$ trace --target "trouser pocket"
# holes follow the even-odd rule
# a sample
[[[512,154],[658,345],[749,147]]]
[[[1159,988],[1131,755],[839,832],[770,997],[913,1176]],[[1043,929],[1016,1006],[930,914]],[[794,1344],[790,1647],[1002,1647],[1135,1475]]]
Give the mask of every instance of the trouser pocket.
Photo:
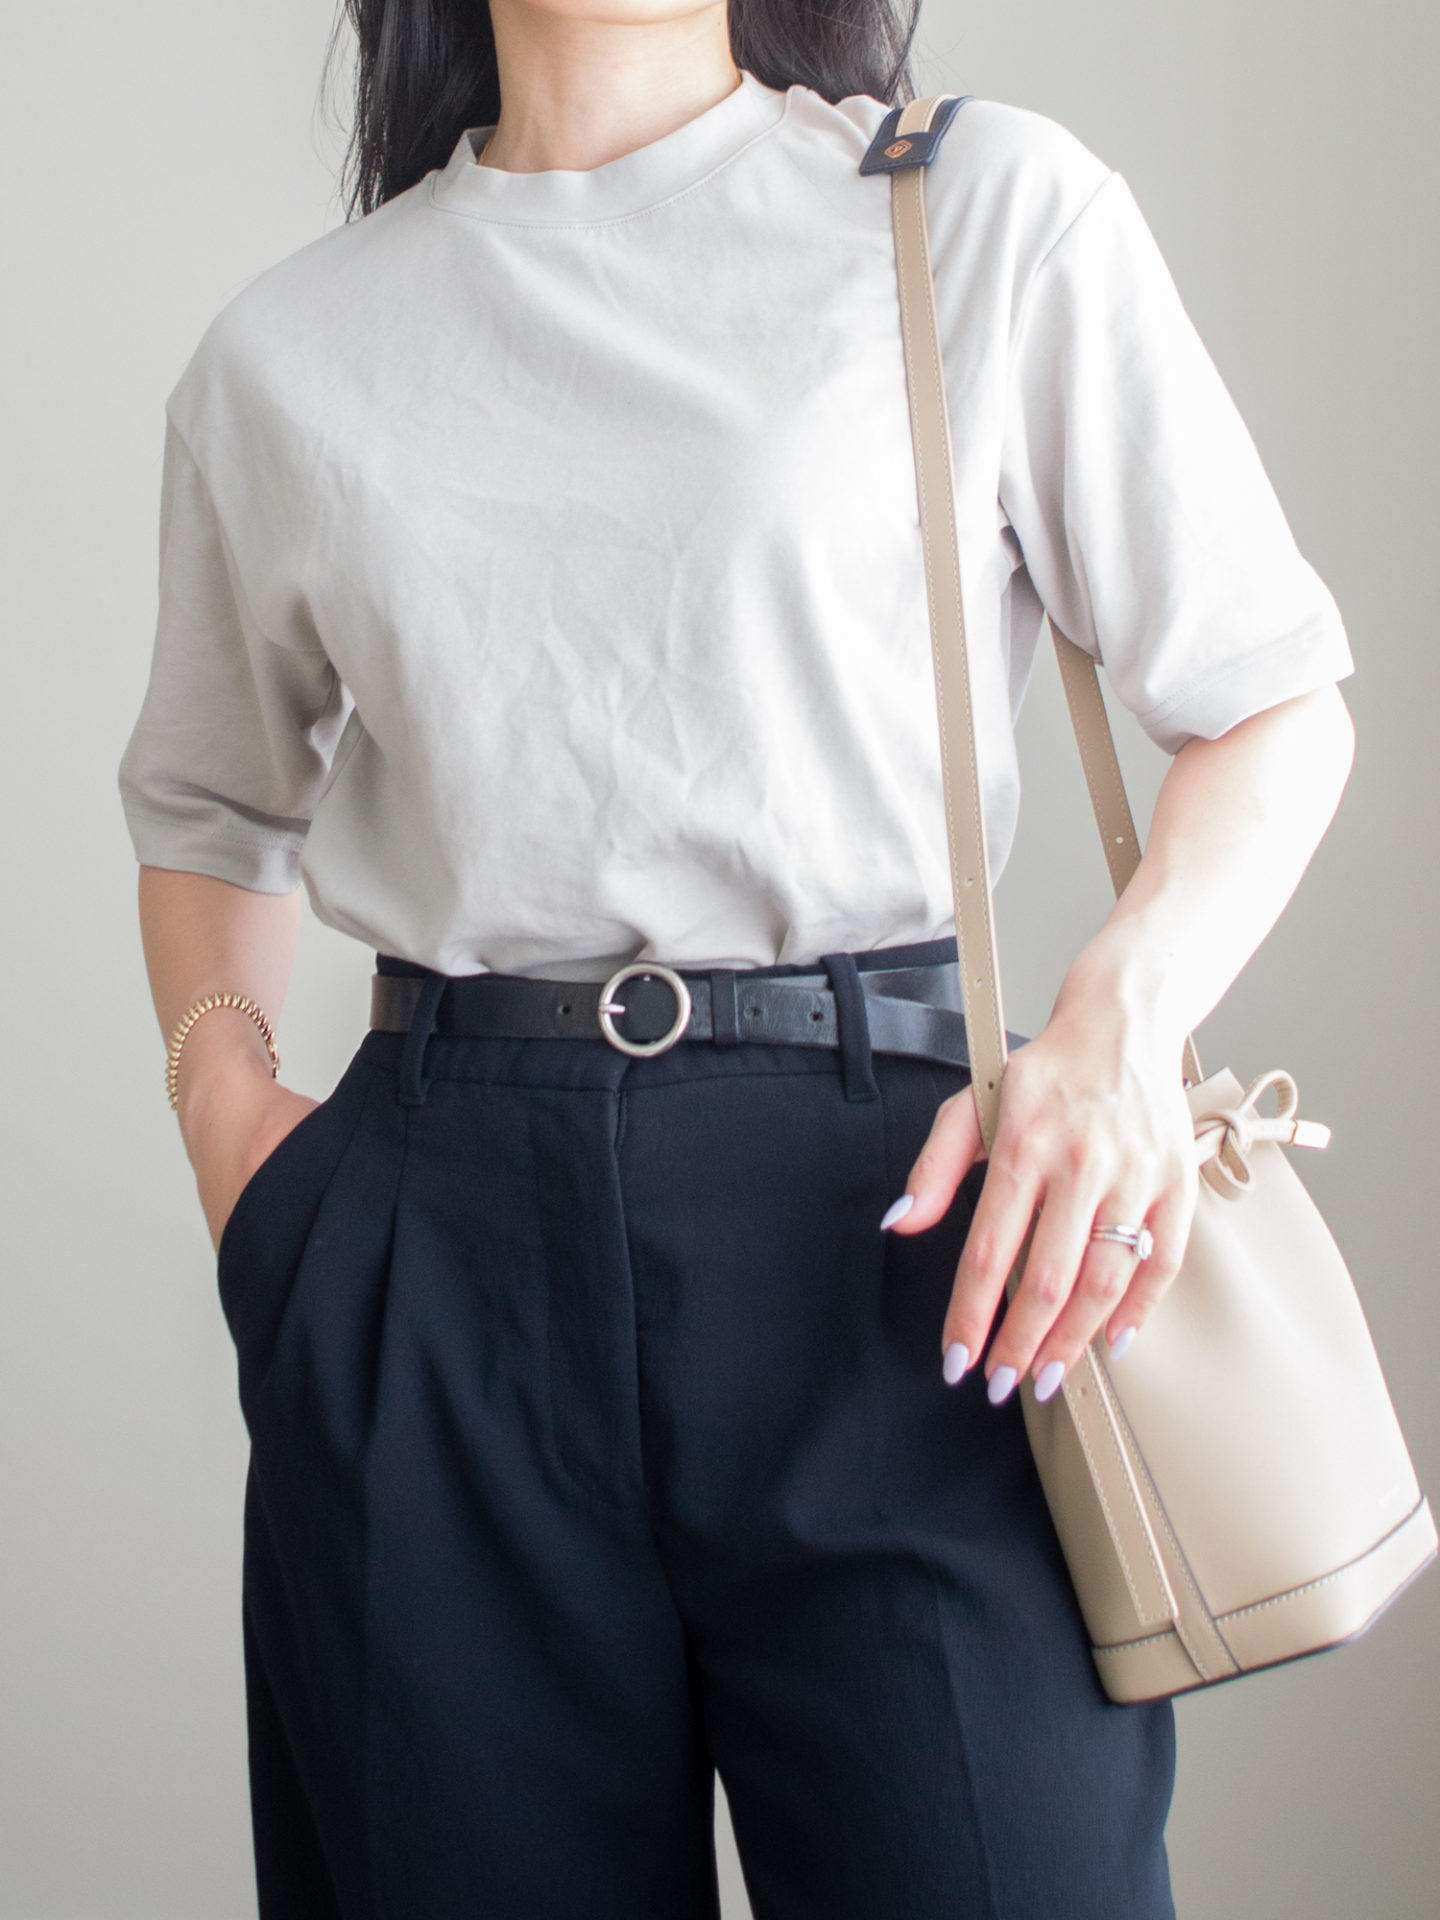
[[[237,1353],[242,1405],[247,1415],[268,1360],[323,1199],[346,1154],[362,1115],[373,1071],[356,1060],[332,1093],[285,1135],[253,1172],[234,1204],[223,1228],[216,1256],[216,1281],[221,1304]]]

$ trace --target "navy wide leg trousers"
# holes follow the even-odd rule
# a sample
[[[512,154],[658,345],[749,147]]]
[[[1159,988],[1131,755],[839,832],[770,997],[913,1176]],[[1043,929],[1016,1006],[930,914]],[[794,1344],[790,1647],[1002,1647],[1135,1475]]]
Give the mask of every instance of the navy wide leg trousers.
[[[1162,1833],[1174,1771],[1170,1705],[1115,1707],[1102,1695],[1014,1402],[992,1409],[977,1372],[952,1390],[941,1379],[940,1326],[977,1187],[970,1180],[941,1225],[910,1240],[879,1231],[944,1098],[967,1084],[962,1070],[869,1051],[857,994],[842,998],[843,1049],[689,1042],[642,1061],[599,1041],[469,1038],[368,1034],[334,1093],[283,1140],[243,1192],[221,1238],[218,1273],[252,1446],[245,1509],[243,1603],[254,1833],[261,1920],[716,1920],[712,1779],[724,1780],[755,1920],[1157,1920],[1172,1914]]]

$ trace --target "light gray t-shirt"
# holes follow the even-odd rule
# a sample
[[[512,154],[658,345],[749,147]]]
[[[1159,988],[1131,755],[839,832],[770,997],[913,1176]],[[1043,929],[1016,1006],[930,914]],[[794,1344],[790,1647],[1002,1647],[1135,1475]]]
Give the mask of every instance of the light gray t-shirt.
[[[803,85],[773,90],[747,72],[735,92],[665,137],[594,170],[515,174],[474,164],[489,128],[463,136],[445,169],[258,277],[214,321],[169,401],[158,631],[149,690],[120,772],[137,857],[269,892],[306,884],[319,917],[379,949],[456,974],[487,969],[596,979],[631,957],[699,967],[767,964],[950,934],[953,914],[887,178],[856,173],[886,107],[863,94],[832,105]],[[1011,845],[1019,793],[1012,727],[1046,609],[1105,665],[1117,695],[1165,750],[1349,673],[1352,662],[1335,602],[1298,550],[1249,436],[1190,322],[1126,183],[1057,124],[1025,110],[972,100],[953,121],[926,180],[947,378],[988,838],[997,876]]]

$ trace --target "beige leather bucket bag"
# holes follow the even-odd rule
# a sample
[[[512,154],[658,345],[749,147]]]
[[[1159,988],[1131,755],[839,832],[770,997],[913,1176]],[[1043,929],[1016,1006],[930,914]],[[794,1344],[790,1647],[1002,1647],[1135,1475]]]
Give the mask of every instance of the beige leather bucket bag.
[[[1294,1080],[1277,1070],[1245,1087],[1227,1070],[1203,1079],[1191,1044],[1184,1064],[1201,1174],[1197,1208],[1182,1271],[1114,1370],[1097,1339],[1048,1404],[1021,1387],[1031,1445],[1108,1696],[1123,1703],[1167,1696],[1331,1647],[1362,1632],[1436,1554],[1436,1526],[1420,1490],[1353,1284],[1335,1242],[1283,1150],[1288,1145],[1324,1146],[1329,1130],[1298,1119]],[[939,96],[910,103],[883,126],[863,171],[890,170],[897,268],[933,648],[960,965],[975,1094],[986,1148],[994,1141],[1006,1052],[990,885],[978,790],[946,400],[925,217],[924,168],[958,101]],[[1063,680],[1113,884],[1123,891],[1141,856],[1093,660],[1055,631]],[[1262,1117],[1261,1101],[1273,1093],[1276,1112]]]

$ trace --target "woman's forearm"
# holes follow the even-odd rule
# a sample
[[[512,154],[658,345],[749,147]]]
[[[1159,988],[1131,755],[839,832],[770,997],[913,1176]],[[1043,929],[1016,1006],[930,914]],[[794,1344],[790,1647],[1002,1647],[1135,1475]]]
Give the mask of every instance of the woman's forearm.
[[[1350,770],[1355,740],[1350,716],[1338,688],[1331,686],[1264,710],[1214,740],[1193,739],[1177,753],[1158,794],[1142,863],[1104,926],[1075,959],[1056,1000],[1055,1018],[1093,1018],[1102,1007],[1136,1028],[1141,1039],[1174,1049],[1217,1003],[1274,924],[1295,889],[1334,813]]]
[[[300,896],[257,893],[202,875],[141,866],[140,913],[146,961],[160,1025],[167,1038],[188,1007],[207,994],[229,990],[253,1000],[276,1023],[292,971],[299,924]],[[178,1117],[213,1242],[217,1246],[237,1195],[270,1151],[317,1103],[276,1082],[260,1030],[244,1012],[220,1007],[206,1013],[189,1032],[182,1049],[177,1083]]]
[[[160,1026],[167,1039],[188,1007],[206,994],[229,990],[249,997],[277,1022],[292,970],[299,924],[300,894],[261,894],[200,874],[141,866],[139,884],[140,919],[147,969]],[[184,1042],[178,1083],[182,1128],[199,1100],[237,1073],[271,1072],[260,1031],[244,1013],[217,1008],[198,1022]]]

